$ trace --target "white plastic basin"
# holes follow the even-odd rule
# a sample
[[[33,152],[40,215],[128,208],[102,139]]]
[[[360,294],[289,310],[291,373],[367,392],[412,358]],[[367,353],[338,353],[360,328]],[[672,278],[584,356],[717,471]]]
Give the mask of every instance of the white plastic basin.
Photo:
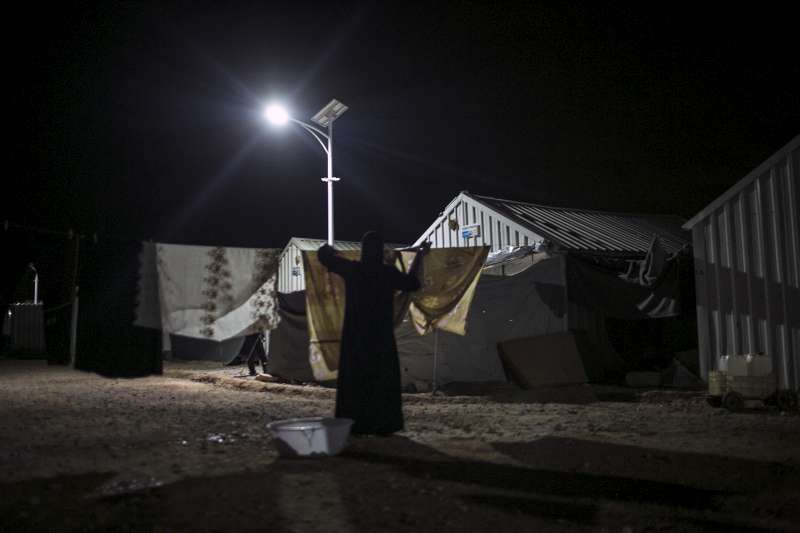
[[[274,438],[277,449],[282,456],[291,457],[323,457],[336,455],[346,446],[353,420],[346,418],[333,418],[316,417],[312,418],[298,418],[271,422],[267,426]]]

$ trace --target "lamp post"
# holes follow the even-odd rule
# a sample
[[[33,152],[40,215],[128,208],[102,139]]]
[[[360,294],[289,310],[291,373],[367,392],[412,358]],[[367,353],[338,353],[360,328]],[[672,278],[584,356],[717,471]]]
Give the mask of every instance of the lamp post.
[[[282,126],[289,122],[297,124],[316,139],[321,145],[327,156],[327,177],[321,179],[327,184],[328,218],[328,244],[332,246],[334,241],[333,202],[333,183],[340,180],[334,177],[332,171],[332,154],[333,122],[343,114],[349,107],[334,98],[310,119],[320,127],[318,127],[304,122],[291,117],[286,109],[276,104],[268,106],[264,111],[264,116],[274,125]],[[327,128],[327,133],[320,128]]]
[[[39,279],[38,272],[33,263],[31,262],[28,267],[34,274],[34,279],[33,284],[34,292],[33,301],[34,305],[38,304],[38,295]]]

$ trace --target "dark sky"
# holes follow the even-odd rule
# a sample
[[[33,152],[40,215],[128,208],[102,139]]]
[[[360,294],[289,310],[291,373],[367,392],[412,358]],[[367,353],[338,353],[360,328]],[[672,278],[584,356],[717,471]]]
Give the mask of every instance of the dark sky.
[[[118,3],[6,11],[4,44],[8,163],[6,217],[17,222],[96,233],[102,236],[187,243],[281,247],[292,236],[326,237],[324,155],[308,136],[296,129],[272,130],[261,121],[260,107],[271,98],[280,98],[305,120],[335,96],[351,108],[336,124],[334,151],[337,238],[357,240],[365,229],[376,228],[392,241],[413,241],[460,190],[541,203],[599,209],[691,215],[800,132],[800,68],[797,19],[774,4],[749,4],[754,11],[637,4],[627,7],[559,2],[553,7],[480,2],[444,6],[399,2],[391,4],[295,3]]]

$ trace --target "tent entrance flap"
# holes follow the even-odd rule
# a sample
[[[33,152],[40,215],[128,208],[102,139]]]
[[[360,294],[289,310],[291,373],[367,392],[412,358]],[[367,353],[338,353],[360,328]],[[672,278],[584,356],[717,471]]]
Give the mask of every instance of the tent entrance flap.
[[[314,375],[309,360],[309,338],[308,320],[306,314],[306,291],[297,291],[290,293],[277,293],[278,305],[278,312],[280,319],[278,327],[271,331],[268,362],[268,370],[270,374],[289,381],[306,382],[314,381]]]

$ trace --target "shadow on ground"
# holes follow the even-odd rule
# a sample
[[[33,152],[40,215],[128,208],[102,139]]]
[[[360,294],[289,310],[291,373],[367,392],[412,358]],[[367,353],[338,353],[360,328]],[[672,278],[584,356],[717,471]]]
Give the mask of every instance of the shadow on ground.
[[[752,495],[797,488],[798,471],[792,467],[705,455],[670,452],[570,439],[547,438],[527,443],[495,443],[495,449],[519,463],[515,465],[457,459],[402,437],[354,439],[344,454],[335,458],[311,460],[278,460],[267,464],[254,457],[242,457],[243,472],[228,476],[189,478],[172,484],[105,497],[99,489],[110,482],[111,474],[84,475],[1,485],[0,531],[157,531],[161,530],[222,531],[448,531],[471,532],[496,530],[589,531],[602,527],[618,531],[629,525],[635,532],[649,527],[690,531],[760,531],[788,529],[795,511],[783,507],[756,511],[740,503],[759,500]]]

